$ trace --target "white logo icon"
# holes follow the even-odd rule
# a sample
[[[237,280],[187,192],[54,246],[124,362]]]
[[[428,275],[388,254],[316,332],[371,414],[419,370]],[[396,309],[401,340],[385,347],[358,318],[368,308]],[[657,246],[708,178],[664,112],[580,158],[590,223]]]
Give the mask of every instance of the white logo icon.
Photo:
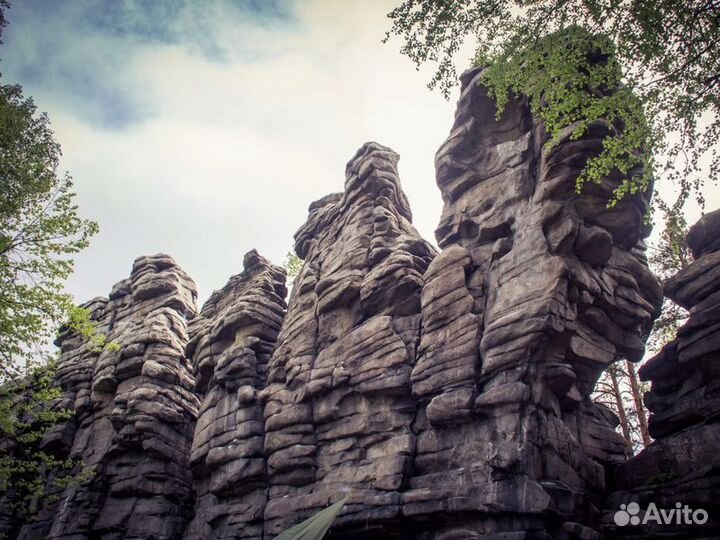
[[[629,524],[634,525],[640,525],[641,519],[637,516],[640,512],[640,505],[634,502],[632,502],[626,505],[622,504],[619,511],[615,513],[614,518],[615,523],[619,526],[625,526]]]

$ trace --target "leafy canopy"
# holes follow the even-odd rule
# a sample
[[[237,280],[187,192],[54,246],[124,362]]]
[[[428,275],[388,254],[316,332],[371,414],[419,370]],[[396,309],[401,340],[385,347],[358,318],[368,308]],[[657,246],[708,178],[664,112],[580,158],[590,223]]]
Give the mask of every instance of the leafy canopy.
[[[91,477],[91,471],[75,459],[61,457],[43,449],[41,442],[46,433],[62,422],[67,421],[74,415],[73,411],[62,407],[61,392],[54,380],[58,364],[52,359],[46,365],[29,369],[24,378],[6,382],[0,386],[0,433],[3,443],[0,449],[0,492],[9,493],[2,503],[12,512],[14,520],[25,521],[33,515],[41,501],[48,498],[47,493],[69,485],[75,485]]]
[[[20,86],[0,82],[0,440],[0,492],[11,494],[3,503],[16,519],[24,520],[33,513],[49,485],[60,486],[85,479],[87,472],[76,461],[56,456],[42,449],[42,440],[46,433],[72,416],[73,412],[64,408],[60,390],[55,381],[57,362],[45,347],[62,323],[98,348],[110,346],[91,320],[88,310],[74,306],[71,297],[63,291],[63,285],[73,268],[72,255],[87,247],[89,238],[97,231],[97,224],[78,217],[70,176],[58,174],[60,147],[54,138],[46,114],[37,114],[32,99],[24,97]],[[0,0],[0,33],[6,25],[4,10],[10,6],[6,0]]]
[[[0,363],[6,376],[12,376],[20,366],[31,360],[53,335],[56,329],[70,317],[74,308],[72,298],[64,292],[63,283],[73,270],[72,255],[86,248],[90,237],[97,231],[97,224],[78,216],[70,175],[58,174],[60,147],[54,139],[46,114],[38,115],[32,99],[24,97],[20,86],[0,84],[0,211]]]
[[[388,14],[393,23],[386,40],[393,34],[404,40],[401,50],[419,66],[428,61],[438,65],[429,86],[440,88],[447,97],[457,79],[454,58],[468,38],[476,40],[478,62],[489,66],[483,80],[498,101],[500,113],[510,91],[530,96],[534,112],[544,118],[551,136],[556,138],[562,128],[573,128],[573,136],[580,136],[593,120],[604,117],[613,126],[600,156],[590,160],[577,182],[580,188],[585,181],[596,181],[615,168],[629,179],[617,190],[611,203],[631,193],[647,190],[652,173],[675,182],[683,199],[692,193],[701,202],[705,176],[717,183],[720,167],[717,145],[720,127],[720,5],[714,0],[620,2],[613,0],[407,0]],[[641,155],[662,156],[662,161],[656,164]],[[607,95],[600,94],[617,83],[623,83]]]
[[[283,267],[287,270],[287,275],[290,280],[294,280],[299,275],[302,268],[303,262],[295,253],[294,251],[288,251],[286,257]]]
[[[650,247],[649,260],[650,267],[657,276],[664,282],[690,265],[693,260],[690,248],[687,243],[688,227],[682,212],[682,206],[670,207],[665,206],[661,208],[665,215],[665,227],[656,245]],[[658,353],[662,347],[676,338],[678,329],[687,321],[688,315],[686,310],[665,296],[663,301],[661,313],[655,322],[647,342],[647,349],[654,354]]]

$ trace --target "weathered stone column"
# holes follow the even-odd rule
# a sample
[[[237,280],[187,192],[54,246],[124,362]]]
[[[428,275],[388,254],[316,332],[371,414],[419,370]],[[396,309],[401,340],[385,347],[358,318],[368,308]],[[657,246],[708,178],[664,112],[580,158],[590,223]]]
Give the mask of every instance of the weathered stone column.
[[[465,73],[453,129],[436,156],[437,181],[445,204],[436,235],[441,251],[425,273],[422,294],[422,328],[417,360],[412,373],[412,392],[421,405],[415,425],[418,438],[413,474],[402,499],[404,516],[428,522],[432,538],[512,538],[590,538],[599,517],[596,507],[605,490],[605,465],[626,460],[626,445],[613,428],[618,424],[612,413],[589,400],[599,374],[619,357],[639,360],[644,352],[643,340],[658,312],[661,297],[659,284],[648,269],[642,239],[648,232],[642,224],[648,198],[636,195],[608,210],[607,202],[622,178],[613,176],[577,195],[574,182],[587,159],[599,152],[606,129],[600,121],[577,141],[566,135],[549,152],[543,148],[548,139],[541,122],[532,115],[525,98],[512,99],[498,121],[495,103],[480,84],[480,68]]]
[[[117,346],[100,352],[77,336],[66,334],[58,341],[62,350],[57,379],[63,392],[62,406],[75,411],[75,417],[48,433],[42,443],[46,451],[81,461],[91,477],[55,494],[59,499],[40,512],[39,521],[23,526],[18,539],[84,540],[92,538],[107,540],[149,539],[174,540],[183,533],[192,505],[192,478],[189,467],[190,445],[199,402],[193,391],[194,382],[184,350],[187,342],[187,323],[195,314],[196,291],[194,283],[168,255],[136,258],[130,278],[116,284],[107,299],[100,297],[87,304],[100,332]]]
[[[276,338],[285,313],[285,270],[272,264],[253,250],[245,255],[243,272],[232,277],[222,289],[213,293],[189,327],[190,341],[187,348],[187,356],[192,359],[196,380],[195,390],[202,400],[192,445],[191,464],[194,471],[196,500],[194,518],[185,534],[185,540],[244,539],[260,540],[263,536],[263,517],[267,496],[268,481],[264,445],[263,405],[258,396],[265,386],[268,361],[275,347]]]
[[[677,337],[646,363],[639,373],[642,380],[651,381],[652,387],[643,400],[652,414],[649,423],[650,434],[656,440],[631,460],[614,470],[613,485],[618,491],[609,498],[606,507],[606,526],[612,538],[625,539],[661,534],[668,538],[715,538],[720,530],[720,397],[720,209],[705,216],[689,230],[688,241],[696,260],[667,281],[664,288],[666,296],[689,311],[689,318],[678,331]],[[636,502],[641,510],[637,517],[642,519],[652,502],[658,509],[676,510],[677,505],[707,512],[707,522],[687,521],[683,515],[678,523],[674,516],[669,524],[652,521],[637,527],[616,525],[614,515],[621,505]]]
[[[397,175],[397,153],[376,143],[366,143],[347,165],[344,193],[326,197],[311,205],[309,220],[296,234],[296,252],[305,262],[295,283],[289,307],[270,365],[265,400],[265,442],[270,480],[269,500],[265,510],[265,538],[269,538],[347,494],[350,498],[337,526],[372,529],[401,518],[401,494],[411,470],[416,441],[413,425],[416,407],[410,392],[410,373],[414,363],[420,327],[420,293],[422,277],[436,251],[412,228],[410,210]]]

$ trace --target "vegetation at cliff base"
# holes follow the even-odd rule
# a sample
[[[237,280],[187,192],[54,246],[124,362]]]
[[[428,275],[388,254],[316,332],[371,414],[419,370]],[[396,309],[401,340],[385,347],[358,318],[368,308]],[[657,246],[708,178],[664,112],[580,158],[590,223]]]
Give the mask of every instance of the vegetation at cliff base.
[[[54,379],[57,369],[56,363],[52,360],[45,365],[33,368],[21,379],[7,382],[0,387],[0,432],[2,436],[2,445],[0,449],[0,492],[6,495],[3,504],[12,511],[14,518],[21,521],[31,518],[43,501],[47,501],[49,492],[62,487],[80,482],[90,477],[90,471],[83,468],[77,460],[64,458],[42,447],[42,438],[52,429],[73,416],[74,412],[62,407],[60,390],[56,385]],[[69,476],[70,471],[75,471],[75,475]]]

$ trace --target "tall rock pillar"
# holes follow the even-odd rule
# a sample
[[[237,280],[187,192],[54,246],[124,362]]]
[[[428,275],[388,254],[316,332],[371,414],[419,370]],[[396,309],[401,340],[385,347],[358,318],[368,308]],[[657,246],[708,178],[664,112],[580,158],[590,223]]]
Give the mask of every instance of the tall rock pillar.
[[[689,318],[678,331],[676,339],[668,344],[639,371],[641,379],[652,383],[651,390],[644,396],[645,404],[652,413],[649,423],[650,434],[656,440],[631,460],[617,468],[613,476],[613,487],[617,490],[607,501],[606,527],[611,538],[626,539],[660,535],[664,538],[715,538],[720,530],[720,453],[720,319],[720,209],[705,216],[690,229],[687,240],[696,260],[665,282],[665,295],[689,311]],[[636,526],[619,518],[615,522],[615,514],[632,502],[639,511],[634,516],[643,522],[651,504],[665,512],[691,510],[684,516],[673,515],[669,523],[659,522],[654,517]]]
[[[285,312],[285,270],[272,264],[253,250],[245,255],[243,272],[232,277],[222,289],[213,293],[189,327],[190,339],[186,355],[192,359],[196,380],[196,392],[202,399],[192,445],[191,462],[195,479],[196,500],[194,517],[185,534],[185,540],[246,539],[259,540],[263,538],[263,515],[267,497],[268,480],[264,446],[263,405],[259,397],[265,386],[268,365]]]
[[[199,403],[193,391],[194,383],[185,353],[188,320],[195,315],[196,290],[193,282],[169,255],[156,255],[136,259],[129,279],[116,283],[108,298],[97,298],[86,305],[101,331],[114,346],[98,350],[78,336],[66,332],[59,340],[61,351],[57,379],[63,393],[60,405],[75,412],[74,417],[46,434],[41,444],[44,450],[57,456],[82,461],[83,479],[52,495],[58,500],[40,512],[37,520],[23,526],[18,539],[91,540],[175,540],[183,533],[192,505],[192,478],[189,466],[192,431]]]
[[[399,157],[391,149],[367,142],[347,165],[344,193],[331,195],[311,205],[308,221],[296,234],[296,252],[305,262],[295,282],[287,315],[268,369],[268,385],[265,391],[265,445],[270,483],[268,504],[265,509],[265,531],[267,539],[348,494],[347,506],[336,525],[369,529],[401,517],[401,493],[411,472],[416,440],[412,427],[417,409],[410,393],[410,375],[415,359],[420,327],[420,296],[422,277],[436,251],[412,228],[409,204],[400,187],[396,166]]]
[[[418,433],[413,475],[403,496],[403,515],[431,523],[431,538],[442,540],[461,538],[590,538],[599,519],[598,505],[605,489],[605,465],[626,460],[626,445],[614,429],[617,421],[610,412],[589,399],[600,372],[618,358],[640,359],[644,351],[643,340],[657,314],[661,298],[660,286],[647,267],[642,238],[647,232],[642,223],[648,200],[636,195],[608,210],[607,201],[622,179],[613,177],[576,195],[575,180],[588,158],[599,153],[606,130],[602,122],[592,126],[584,137],[572,141],[569,131],[551,151],[543,150],[548,138],[540,121],[532,115],[525,99],[512,99],[499,120],[495,119],[496,106],[480,83],[480,68],[465,73],[453,129],[436,156],[437,181],[445,204],[436,235],[441,251],[425,273],[422,291],[422,327],[416,362],[411,374],[412,392],[420,404],[414,430]]]

